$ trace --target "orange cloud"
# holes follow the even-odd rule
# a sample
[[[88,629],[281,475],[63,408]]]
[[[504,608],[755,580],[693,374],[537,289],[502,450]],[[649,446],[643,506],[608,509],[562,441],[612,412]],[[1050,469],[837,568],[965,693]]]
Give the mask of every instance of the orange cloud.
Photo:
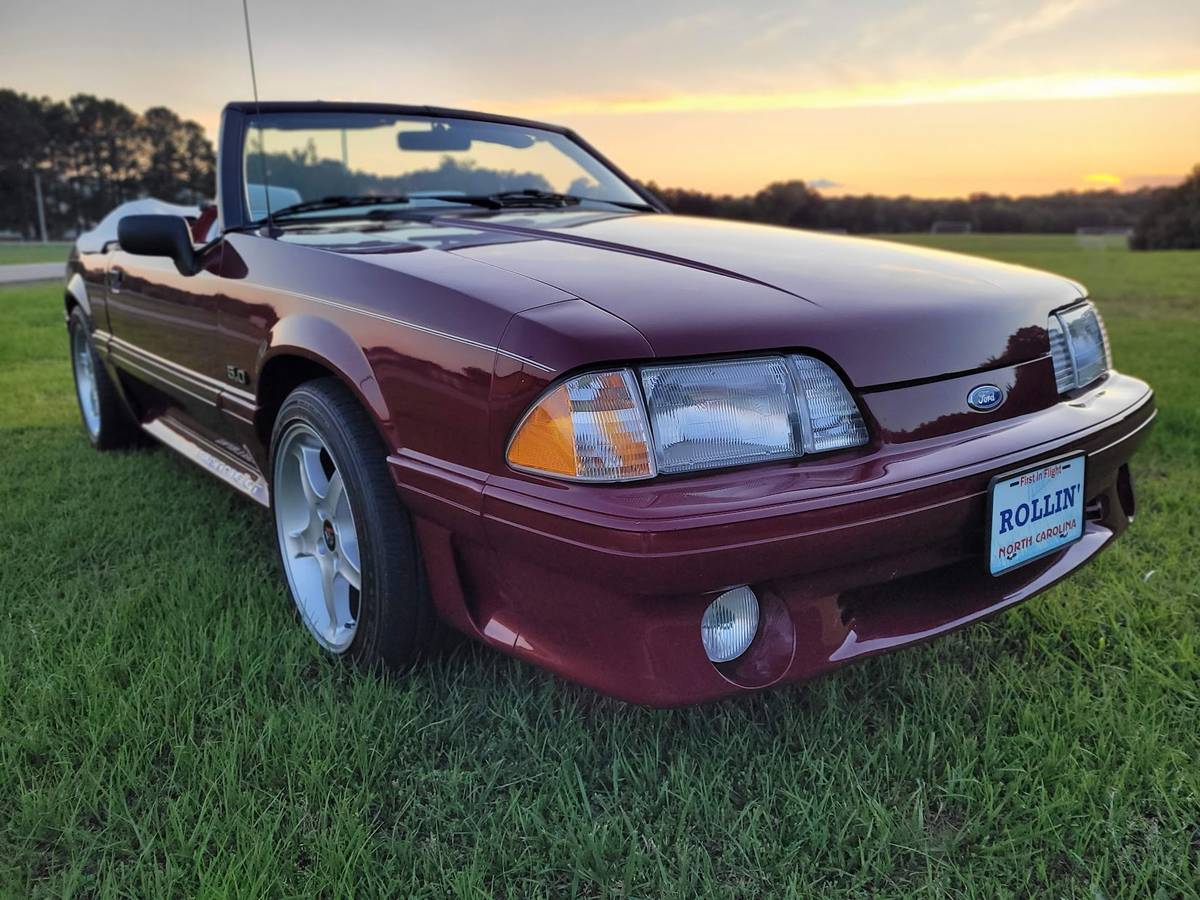
[[[652,96],[590,96],[551,98],[530,104],[540,115],[571,114],[619,114],[673,112],[739,112],[793,109],[832,109],[960,103],[1003,102],[1060,99],[1086,99],[1136,96],[1200,94],[1200,70],[1169,73],[1054,75],[982,81],[946,82],[912,82],[773,93],[699,93]]]

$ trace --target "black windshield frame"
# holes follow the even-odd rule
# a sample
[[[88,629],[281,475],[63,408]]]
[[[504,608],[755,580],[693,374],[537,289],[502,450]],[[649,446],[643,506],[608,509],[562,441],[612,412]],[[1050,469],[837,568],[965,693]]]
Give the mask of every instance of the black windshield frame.
[[[537,129],[559,134],[571,141],[613,174],[655,211],[666,214],[669,210],[662,202],[571,129],[535,121],[476,112],[434,107],[384,104],[342,103],[235,102],[227,105],[222,114],[218,164],[217,200],[223,229],[227,231],[249,228],[266,224],[251,217],[246,197],[243,156],[247,133],[257,120],[277,115],[291,117],[308,113],[313,115],[353,113],[387,116],[418,116],[432,118],[463,119]]]

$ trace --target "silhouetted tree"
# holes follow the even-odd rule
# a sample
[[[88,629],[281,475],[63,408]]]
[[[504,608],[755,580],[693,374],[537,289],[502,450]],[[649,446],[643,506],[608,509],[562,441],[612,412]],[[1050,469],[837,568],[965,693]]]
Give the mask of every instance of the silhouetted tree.
[[[821,224],[823,209],[822,197],[800,180],[772,183],[757,193],[751,202],[752,218],[757,221],[793,227],[815,227]]]
[[[33,183],[35,171],[41,174],[48,231],[58,236],[91,226],[120,202],[148,195],[175,202],[195,202],[215,193],[215,152],[200,126],[160,106],[139,115],[119,102],[81,93],[62,103],[0,88],[0,229],[14,229],[30,238],[37,234],[37,213]]]
[[[1191,175],[1179,186],[1158,196],[1140,220],[1131,241],[1131,246],[1135,249],[1200,249],[1200,164],[1193,168]]]
[[[31,235],[35,232],[37,216],[34,195],[34,172],[42,161],[41,150],[47,140],[46,128],[41,113],[45,102],[5,89],[0,89],[0,164],[0,226],[7,224],[11,227],[20,224],[21,230]]]
[[[143,158],[144,173],[141,188],[151,196],[178,202],[196,202],[211,194],[211,174],[215,166],[215,158],[212,146],[197,123],[182,120],[172,111],[164,107],[154,107],[144,112],[138,125],[138,137]]]

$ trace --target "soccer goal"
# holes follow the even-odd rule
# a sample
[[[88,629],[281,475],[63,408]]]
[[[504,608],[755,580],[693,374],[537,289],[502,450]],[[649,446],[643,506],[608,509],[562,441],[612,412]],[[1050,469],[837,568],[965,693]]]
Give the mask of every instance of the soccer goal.
[[[1077,243],[1082,247],[1102,249],[1120,247],[1128,247],[1130,238],[1135,230],[1130,226],[1083,226],[1077,228],[1075,234]]]
[[[930,228],[930,234],[967,234],[973,232],[973,227],[971,222],[966,220],[938,220],[933,222]]]

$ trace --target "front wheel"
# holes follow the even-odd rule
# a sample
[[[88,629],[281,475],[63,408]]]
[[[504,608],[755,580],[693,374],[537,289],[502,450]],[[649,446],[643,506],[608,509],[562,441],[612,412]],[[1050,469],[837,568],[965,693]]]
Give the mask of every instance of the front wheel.
[[[282,567],[299,617],[319,645],[331,654],[348,657],[370,668],[408,669],[431,647],[437,626],[413,529],[387,470],[386,452],[368,416],[351,393],[337,379],[327,378],[305,383],[287,397],[276,420],[272,437],[271,500]]]

